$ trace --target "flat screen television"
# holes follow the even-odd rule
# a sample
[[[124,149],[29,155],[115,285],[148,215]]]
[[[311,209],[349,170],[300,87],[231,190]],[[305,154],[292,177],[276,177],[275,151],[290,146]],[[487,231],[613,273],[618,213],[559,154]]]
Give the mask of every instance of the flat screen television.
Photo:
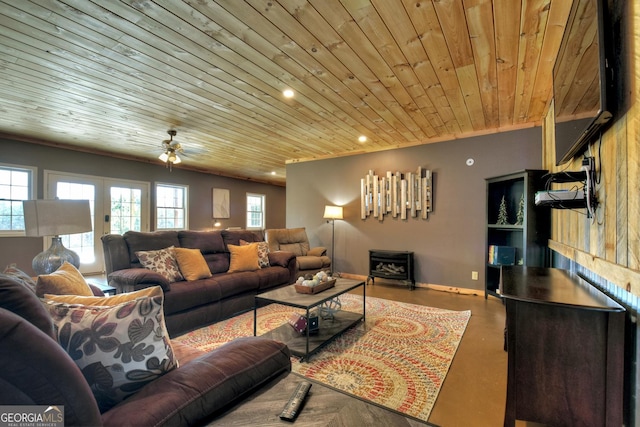
[[[553,71],[553,90],[555,118],[555,152],[557,165],[564,164],[583,152],[599,131],[612,117],[610,99],[612,92],[612,62],[608,56],[611,36],[607,19],[606,0],[574,0]]]

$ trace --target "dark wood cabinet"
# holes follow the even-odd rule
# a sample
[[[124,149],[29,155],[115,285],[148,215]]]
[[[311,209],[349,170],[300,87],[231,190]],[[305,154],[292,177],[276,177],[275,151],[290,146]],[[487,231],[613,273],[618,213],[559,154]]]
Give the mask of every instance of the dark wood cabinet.
[[[566,270],[516,266],[503,266],[500,290],[506,304],[508,368],[505,426],[514,426],[516,419],[553,426],[622,426],[623,421],[624,329],[625,315],[623,307],[582,279],[572,277]]]
[[[526,170],[519,172],[486,179],[487,198],[485,272],[485,299],[489,295],[499,297],[498,291],[500,276],[500,266],[505,265],[519,265],[544,267],[548,266],[549,261],[548,248],[548,240],[550,236],[550,208],[535,205],[535,193],[544,187],[544,178],[547,174],[547,170]],[[495,251],[501,250],[507,254],[513,252],[512,258],[491,259],[491,249]],[[506,224],[499,222],[506,217]]]

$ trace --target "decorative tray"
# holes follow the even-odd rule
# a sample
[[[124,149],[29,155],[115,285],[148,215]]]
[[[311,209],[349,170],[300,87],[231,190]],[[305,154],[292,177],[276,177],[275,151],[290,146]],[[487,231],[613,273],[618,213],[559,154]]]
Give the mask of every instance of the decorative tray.
[[[332,279],[321,283],[319,285],[312,287],[294,284],[296,292],[306,294],[314,294],[318,293],[335,286],[336,279]]]

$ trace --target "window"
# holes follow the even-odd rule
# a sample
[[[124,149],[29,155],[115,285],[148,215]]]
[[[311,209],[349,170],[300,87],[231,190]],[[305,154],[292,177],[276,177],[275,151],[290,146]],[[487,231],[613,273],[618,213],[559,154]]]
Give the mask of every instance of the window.
[[[68,236],[62,236],[63,244],[80,255],[80,271],[84,274],[100,273],[105,271],[103,249],[101,236],[108,233],[121,234],[129,230],[138,231],[149,231],[150,215],[150,183],[141,181],[114,179],[103,177],[54,171],[44,170],[43,174],[44,194],[45,199],[57,197],[63,199],[89,199],[93,217],[92,221],[94,229],[90,232]],[[44,249],[48,248],[51,244],[50,239],[43,239]]]
[[[110,223],[110,232],[114,234],[123,234],[127,231],[131,230],[136,231],[141,231],[141,214],[142,208],[143,192],[141,188],[122,187],[113,185],[110,189],[111,214]]]
[[[15,236],[24,234],[25,226],[22,200],[34,199],[36,194],[35,185],[36,168],[15,166],[0,164],[0,236]]]
[[[182,186],[163,184],[157,184],[156,189],[156,229],[185,229],[188,227],[187,220],[188,216],[187,207],[187,198],[188,186]]]
[[[264,229],[265,220],[265,195],[247,193],[247,229]]]

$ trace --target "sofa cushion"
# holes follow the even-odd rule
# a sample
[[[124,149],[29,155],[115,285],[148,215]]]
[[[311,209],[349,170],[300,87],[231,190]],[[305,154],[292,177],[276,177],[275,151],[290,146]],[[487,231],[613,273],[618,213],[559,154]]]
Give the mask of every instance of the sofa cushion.
[[[26,319],[0,307],[0,367],[0,402],[4,405],[53,405],[64,406],[65,419],[64,426],[95,426],[102,425],[100,413],[89,386],[76,365],[58,344]],[[28,291],[43,311],[44,307],[33,293]],[[2,295],[0,299],[1,304],[6,295]]]
[[[176,426],[201,425],[203,420],[218,412],[251,393],[263,385],[291,369],[291,362],[289,350],[285,344],[261,337],[242,337],[234,340],[182,366],[166,375],[128,399],[126,404],[117,406],[103,415],[104,425],[121,425],[122,420],[135,420],[138,425],[150,426],[167,425]]]
[[[300,227],[298,228],[274,229],[269,229],[265,231],[266,240],[269,244],[271,251],[284,250],[293,252],[297,256],[307,255],[307,252],[310,248],[309,241],[304,227]]]
[[[279,246],[281,251],[286,251],[294,253],[297,257],[301,256],[305,256],[309,248],[309,244],[299,243],[281,243]]]
[[[190,281],[207,278],[212,276],[211,272],[200,250],[201,249],[175,248],[174,251],[178,265],[183,276],[188,281]]]
[[[27,274],[21,270],[13,263],[6,267],[2,273],[13,278],[18,281],[23,285],[35,293],[36,289],[36,282]]]
[[[229,274],[222,274],[214,275],[213,279],[219,284],[221,300],[227,298],[244,293],[256,293],[259,288],[259,277],[256,273],[261,269],[257,269],[253,271],[237,272]]]
[[[224,240],[226,246],[231,245],[240,246],[240,239],[250,243],[264,241],[264,239],[259,231],[245,230],[222,230],[222,236]]]
[[[226,252],[226,246],[222,236],[222,232],[220,230],[206,231],[184,230],[178,231],[178,236],[180,244],[179,246],[185,248],[197,248],[204,254]]]
[[[253,245],[257,245],[259,264],[261,268],[269,267],[270,264],[268,255],[269,251],[269,245],[265,242],[255,242],[251,243],[244,240],[240,238],[240,246]]]
[[[36,286],[36,295],[41,297],[45,294],[67,294],[92,296],[93,292],[78,269],[70,263],[65,261],[55,272],[38,276]]]
[[[54,338],[53,322],[47,311],[42,305],[39,299],[31,289],[13,276],[0,274],[0,308],[8,310],[25,319],[50,337]]]
[[[274,266],[269,268],[264,268],[256,272],[258,279],[258,292],[262,292],[282,285],[291,284],[290,273],[287,267]]]
[[[58,343],[62,346],[81,370],[92,390],[101,412],[108,410],[122,400],[135,393],[143,387],[176,367],[176,362],[164,322],[162,289],[155,287],[155,295],[138,297],[139,293],[132,293],[135,299],[112,306],[96,306],[45,300],[45,304],[54,321]]]
[[[180,243],[178,237],[178,233],[175,231],[168,230],[164,231],[145,232],[127,231],[122,235],[129,249],[130,262],[134,268],[140,266],[139,261],[135,253],[138,251],[158,250],[173,246],[176,247],[180,247]]]
[[[309,270],[321,268],[325,265],[323,262],[322,257],[312,256],[299,256],[295,259],[297,259],[298,265],[300,270]]]
[[[246,271],[252,271],[257,270],[260,268],[258,256],[258,249],[256,245],[237,246],[235,245],[227,245],[230,253],[230,264],[228,273]]]
[[[174,247],[172,246],[160,250],[138,251],[135,253],[143,267],[158,273],[167,279],[170,283],[184,279],[180,272],[174,251]]]
[[[170,292],[168,292],[164,304],[165,315],[170,315],[188,310],[204,305],[211,304],[221,299],[220,285],[212,278],[208,278],[189,282],[183,281],[173,283]]]

